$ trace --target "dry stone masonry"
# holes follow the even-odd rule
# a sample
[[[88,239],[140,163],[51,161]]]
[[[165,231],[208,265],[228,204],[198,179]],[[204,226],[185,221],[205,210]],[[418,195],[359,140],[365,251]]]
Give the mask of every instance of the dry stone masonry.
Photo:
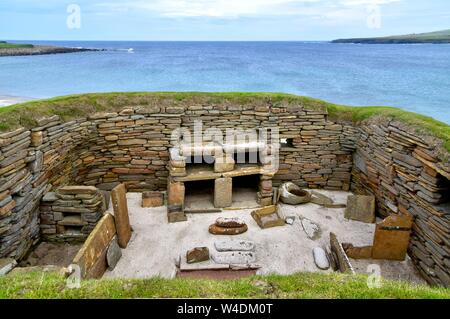
[[[385,118],[374,118],[357,124],[331,121],[325,106],[312,103],[286,100],[274,102],[269,98],[254,99],[250,102],[240,102],[226,99],[197,103],[195,99],[179,100],[166,96],[148,103],[142,103],[124,99],[114,113],[92,113],[87,117],[65,122],[56,115],[37,120],[36,128],[28,129],[22,128],[0,134],[0,258],[22,259],[32,245],[41,237],[55,236],[73,226],[62,222],[70,213],[64,205],[89,205],[90,199],[63,196],[68,194],[58,193],[63,186],[76,185],[92,186],[102,190],[110,190],[122,183],[129,192],[168,191],[167,196],[168,208],[173,220],[185,220],[182,204],[183,183],[176,180],[176,175],[184,176],[186,168],[182,162],[170,161],[171,135],[173,130],[180,127],[192,129],[196,120],[202,121],[204,130],[215,127],[221,129],[248,129],[278,127],[280,131],[280,166],[276,175],[261,179],[258,191],[265,204],[269,204],[272,187],[278,187],[284,182],[292,182],[302,188],[323,188],[333,190],[351,190],[360,195],[375,195],[377,211],[384,217],[394,214],[411,214],[414,218],[409,254],[426,279],[433,284],[450,285],[450,232],[449,185],[450,173],[449,154],[443,147],[443,142],[430,135],[415,131],[415,127]],[[86,232],[94,225],[99,211],[86,212],[86,216],[76,213],[78,226]],[[220,158],[217,169],[228,171],[227,167],[221,166]],[[41,201],[48,192],[55,192],[55,199],[48,195]],[[230,202],[227,197],[216,200]]]
[[[404,214],[414,216],[412,239],[410,243],[410,255],[423,276],[429,283],[450,286],[450,171],[449,154],[437,147],[443,143],[434,138],[416,132],[413,127],[409,127],[402,123],[379,118],[371,121],[360,127],[354,157],[354,163],[352,183],[352,190],[359,193],[376,195],[378,212],[384,217],[394,214]]]
[[[103,193],[93,186],[65,186],[57,189],[56,192],[50,192],[44,195],[41,202],[40,209],[40,224],[41,234],[44,239],[48,241],[79,242],[84,241],[94,228],[97,222],[100,220],[107,208],[106,199]]]

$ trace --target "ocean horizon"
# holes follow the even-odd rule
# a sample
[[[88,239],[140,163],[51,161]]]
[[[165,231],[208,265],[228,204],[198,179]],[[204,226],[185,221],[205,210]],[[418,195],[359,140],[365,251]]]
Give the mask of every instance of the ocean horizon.
[[[102,49],[107,51],[33,56],[0,57],[0,96],[10,96],[32,98],[47,98],[62,95],[101,92],[154,91],[253,92],[281,92],[313,97],[333,103],[354,106],[392,106],[432,117],[443,122],[450,123],[450,45],[417,44],[336,44],[325,41],[31,41],[21,40],[16,42]]]

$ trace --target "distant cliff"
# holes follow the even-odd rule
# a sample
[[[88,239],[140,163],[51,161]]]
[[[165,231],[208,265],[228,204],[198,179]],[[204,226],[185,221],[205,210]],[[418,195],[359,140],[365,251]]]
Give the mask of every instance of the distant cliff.
[[[3,42],[0,41],[0,56],[17,56],[38,55],[53,54],[70,53],[92,51],[102,51],[97,49],[77,48],[62,47],[54,46],[39,45],[23,44],[19,44]]]
[[[370,38],[360,38],[342,39],[338,39],[331,42],[334,43],[345,43],[368,44],[409,44],[420,43],[441,44],[450,43],[450,29],[448,30],[439,31],[427,33],[413,34],[397,36],[382,37]]]

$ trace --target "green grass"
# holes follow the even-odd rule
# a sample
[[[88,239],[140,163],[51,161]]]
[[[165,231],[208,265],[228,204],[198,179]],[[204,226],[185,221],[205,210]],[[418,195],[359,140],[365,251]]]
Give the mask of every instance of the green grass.
[[[414,43],[450,43],[450,30],[443,30],[439,31],[424,33],[403,35],[395,36],[368,38],[339,39],[332,42],[336,43],[360,43],[383,44],[391,44]]]
[[[36,272],[25,274],[19,274],[11,276],[0,277],[0,299],[13,298],[135,298],[313,298],[328,299],[332,298],[361,299],[377,299],[384,298],[404,299],[419,298],[450,299],[450,289],[413,285],[405,282],[384,280],[381,287],[372,289],[367,287],[367,278],[363,276],[352,276],[335,273],[331,274],[309,273],[303,273],[287,276],[274,275],[270,276],[257,276],[236,280],[164,279],[157,278],[136,280],[108,279],[82,281],[81,289],[68,289],[64,278],[56,273],[45,273]]]
[[[408,124],[415,129],[417,134],[428,133],[442,140],[444,147],[447,151],[450,151],[450,125],[436,120],[430,117],[392,107],[379,107],[375,106],[371,107],[353,107],[338,105],[328,105],[329,116],[335,120],[345,120],[357,123],[375,117],[382,117],[401,121]]]
[[[0,108],[0,131],[7,131],[22,126],[29,128],[36,126],[36,119],[46,116],[58,115],[66,121],[89,115],[96,112],[112,112],[127,107],[135,106],[150,107],[154,105],[163,105],[167,106],[192,104],[243,105],[248,104],[257,105],[270,105],[274,107],[281,105],[301,105],[310,109],[328,109],[329,119],[337,121],[350,121],[357,123],[376,116],[381,116],[402,121],[415,127],[418,133],[430,133],[443,141],[445,148],[450,152],[450,126],[429,117],[390,107],[352,107],[332,104],[321,100],[296,95],[277,93],[240,93],[236,92],[224,93],[176,92],[138,92],[120,93],[114,92],[112,93],[100,93],[65,96],[42,100],[38,100],[14,105],[8,107]]]
[[[26,48],[33,48],[34,46],[30,44],[22,44],[10,43],[2,41],[0,43],[0,49],[9,49]]]

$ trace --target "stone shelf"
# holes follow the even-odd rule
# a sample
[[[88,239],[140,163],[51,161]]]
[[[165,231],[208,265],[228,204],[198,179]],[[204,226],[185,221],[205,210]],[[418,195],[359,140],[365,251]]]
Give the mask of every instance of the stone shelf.
[[[73,215],[71,216],[65,216],[63,220],[58,223],[59,224],[65,226],[84,226],[88,224],[88,223],[82,220],[80,215]]]
[[[199,165],[192,166],[186,169],[187,175],[182,177],[173,177],[173,181],[180,182],[198,181],[205,180],[214,180],[218,178],[227,177],[233,177],[253,175],[258,175],[262,173],[262,167],[258,165],[246,164],[236,164],[235,169],[229,172],[219,173],[214,172],[214,167],[210,165],[197,164]]]

